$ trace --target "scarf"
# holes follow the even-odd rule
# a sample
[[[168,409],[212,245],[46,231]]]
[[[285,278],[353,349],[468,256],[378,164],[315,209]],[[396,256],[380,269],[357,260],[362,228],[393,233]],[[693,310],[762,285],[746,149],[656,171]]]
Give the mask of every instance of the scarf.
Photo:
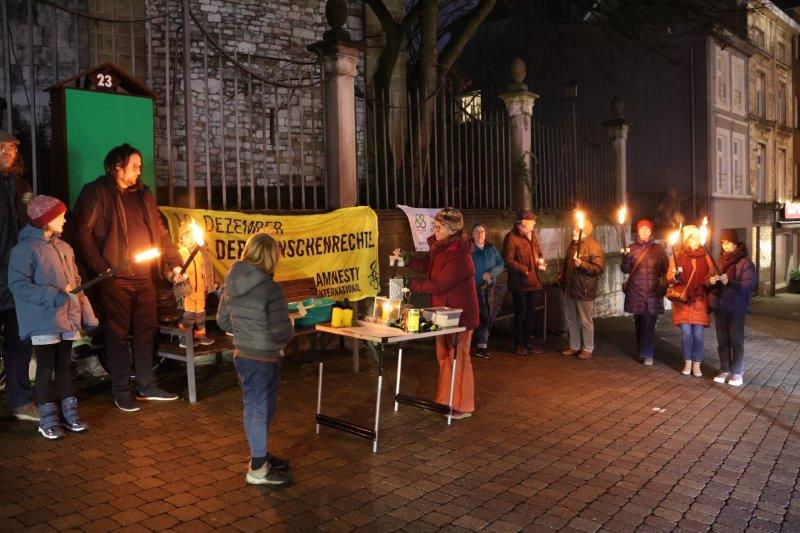
[[[679,254],[677,264],[683,269],[682,278],[683,282],[687,284],[686,294],[689,301],[693,301],[704,296],[705,292],[704,284],[708,275],[710,270],[705,249],[702,247],[693,250],[686,245]],[[691,277],[691,283],[688,282]]]
[[[735,273],[735,265],[742,259],[748,256],[748,251],[745,243],[741,243],[730,253],[722,251],[719,262],[720,271],[727,274],[729,279],[733,279]],[[733,268],[734,270],[728,270]]]

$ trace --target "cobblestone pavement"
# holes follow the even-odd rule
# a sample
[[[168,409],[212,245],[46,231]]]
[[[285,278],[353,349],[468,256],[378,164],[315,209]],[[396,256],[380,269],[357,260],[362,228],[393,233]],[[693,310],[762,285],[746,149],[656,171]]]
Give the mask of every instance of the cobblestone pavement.
[[[271,446],[273,453],[292,459],[295,484],[281,491],[244,484],[247,451],[242,429],[240,396],[231,365],[200,370],[200,403],[191,407],[186,401],[143,405],[139,413],[127,414],[113,408],[107,382],[84,387],[79,394],[91,432],[52,443],[37,437],[34,424],[0,419],[0,532],[21,529],[142,530],[361,530],[382,531],[485,530],[498,531],[566,529],[578,531],[681,530],[691,531],[800,530],[800,452],[798,380],[800,298],[756,299],[748,325],[745,385],[739,389],[711,382],[717,366],[713,336],[708,331],[703,379],[680,376],[681,359],[676,329],[663,319],[659,326],[657,363],[648,369],[632,357],[632,320],[623,318],[599,321],[597,356],[586,362],[556,354],[561,340],[553,338],[545,355],[521,358],[496,350],[493,360],[474,359],[478,411],[448,428],[442,416],[403,405],[395,414],[391,402],[395,364],[388,364],[382,409],[381,452],[373,455],[366,440],[326,428],[314,433],[316,381],[313,367],[293,357],[285,367]],[[376,365],[362,358],[362,372],[353,376],[347,355],[330,355],[326,364],[324,413],[369,425],[374,407]],[[432,396],[437,368],[430,346],[404,352],[404,393]],[[182,374],[170,373],[166,388],[182,389]]]

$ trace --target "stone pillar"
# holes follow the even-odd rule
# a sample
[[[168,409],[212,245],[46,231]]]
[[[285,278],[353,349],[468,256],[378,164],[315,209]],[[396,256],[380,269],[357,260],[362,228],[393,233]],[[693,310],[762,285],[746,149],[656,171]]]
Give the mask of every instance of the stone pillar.
[[[531,120],[535,101],[538,97],[537,93],[530,92],[523,81],[526,75],[526,64],[518,57],[513,60],[510,71],[512,82],[507,91],[499,96],[504,102],[510,119],[509,126],[510,160],[512,179],[512,185],[511,206],[513,210],[531,209],[533,204],[533,185],[531,140]]]
[[[613,118],[603,123],[610,138],[614,150],[613,155],[613,172],[614,180],[617,185],[617,199],[620,204],[627,202],[627,141],[630,124],[623,117],[624,103],[621,97],[614,97],[611,103],[611,107]]]
[[[326,5],[326,17],[332,28],[324,33],[323,40],[310,46],[308,49],[318,54],[322,63],[324,74],[323,94],[325,114],[326,164],[328,182],[328,204],[333,209],[358,205],[358,196],[356,156],[355,80],[359,58],[363,45],[351,40],[348,32],[343,29],[348,16],[348,5],[346,0],[327,0]]]

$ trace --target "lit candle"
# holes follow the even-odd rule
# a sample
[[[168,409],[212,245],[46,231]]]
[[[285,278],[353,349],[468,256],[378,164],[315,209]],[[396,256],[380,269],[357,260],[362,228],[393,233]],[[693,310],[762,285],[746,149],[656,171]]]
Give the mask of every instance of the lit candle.
[[[580,243],[585,225],[585,216],[584,212],[580,210],[576,210],[575,215],[579,232],[578,239],[578,243]]]

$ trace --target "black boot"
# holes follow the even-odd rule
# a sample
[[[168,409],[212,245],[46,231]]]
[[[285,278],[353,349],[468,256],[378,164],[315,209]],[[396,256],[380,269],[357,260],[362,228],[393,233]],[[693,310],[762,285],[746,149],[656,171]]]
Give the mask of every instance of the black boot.
[[[61,405],[63,424],[66,429],[73,432],[83,432],[88,430],[88,425],[80,419],[77,408],[78,403],[76,398],[73,396],[62,400]]]
[[[38,409],[40,418],[40,422],[38,430],[43,437],[49,440],[56,440],[65,436],[64,432],[59,423],[59,418],[58,407],[55,403],[39,404]]]

